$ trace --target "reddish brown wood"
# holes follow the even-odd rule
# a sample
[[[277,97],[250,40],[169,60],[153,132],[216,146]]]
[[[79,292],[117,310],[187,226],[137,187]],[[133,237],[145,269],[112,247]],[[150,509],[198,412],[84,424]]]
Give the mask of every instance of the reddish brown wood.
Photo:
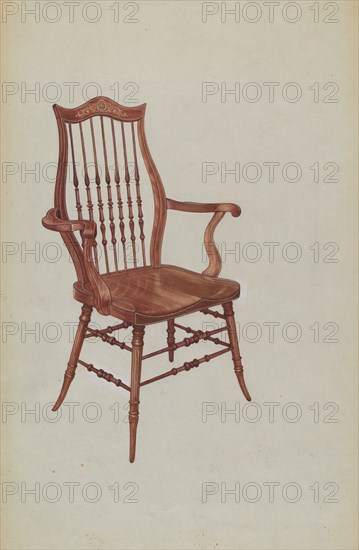
[[[72,240],[68,245],[69,251],[74,260],[76,270],[79,275],[85,279],[92,289],[97,289],[83,300],[79,300],[88,305],[95,306],[99,312],[106,315],[110,313],[111,296],[108,288],[103,278],[98,272],[94,265],[92,258],[92,249],[94,245],[96,234],[96,222],[89,220],[63,220],[59,218],[59,209],[55,208],[48,211],[47,215],[42,220],[43,225],[48,229],[60,232],[66,244],[67,244],[66,236],[70,233],[74,238],[74,245],[75,253],[72,247]],[[76,239],[72,233],[77,230],[82,231],[83,243],[83,257],[80,256],[80,247]],[[80,278],[78,283],[81,287],[84,284]],[[74,297],[78,296],[75,288]]]
[[[220,328],[212,330],[213,331],[207,331],[202,334],[206,335],[202,338],[205,340],[213,342],[213,343],[222,345],[226,347],[230,347],[230,344],[221,340],[217,338],[213,338],[213,335],[225,331],[223,330],[227,330],[226,327],[220,327]],[[190,327],[186,327],[177,323],[175,323],[175,327],[179,328],[189,333],[195,334],[202,333],[202,331],[197,331],[193,329]]]
[[[105,327],[107,328],[97,330],[96,332],[100,334],[112,334],[112,332],[131,326],[130,323],[124,322],[121,323],[116,325]],[[89,333],[89,329],[87,329],[88,334],[85,335],[85,338],[93,337],[93,335]]]
[[[227,326],[230,343],[231,345],[232,357],[234,365],[234,370],[238,380],[239,384],[244,395],[247,400],[251,402],[251,397],[249,393],[244,380],[243,367],[240,354],[238,340],[233,309],[232,302],[227,303],[223,304],[224,315],[225,315]]]
[[[120,177],[118,161],[117,146],[114,122],[111,118],[111,128],[113,143],[114,154],[115,164],[115,175],[116,191],[117,201],[119,216],[119,226],[120,230],[123,256],[123,260],[125,269],[127,269],[127,261],[126,244],[125,229],[123,207],[123,202],[121,194],[120,181]]]
[[[125,178],[126,188],[129,219],[130,237],[132,245],[132,249],[134,268],[138,267],[137,266],[136,247],[136,240],[134,228],[134,219],[132,197],[131,192],[129,168],[128,164],[127,149],[125,133],[124,124],[125,123],[121,122],[121,128],[123,148],[124,159],[125,173]]]
[[[101,180],[99,172],[99,166],[98,162],[95,136],[93,122],[92,117],[90,120],[91,130],[91,134],[93,150],[94,161],[95,167],[95,177],[97,197],[100,225],[100,229],[102,236],[102,244],[105,258],[106,272],[109,273],[110,271],[109,266],[109,262],[107,246],[106,229],[104,213],[104,204],[102,199]],[[82,128],[81,122],[79,127]]]
[[[146,107],[146,103],[135,107],[128,107],[120,105],[108,97],[100,96],[101,97],[96,97],[86,102],[81,106],[73,108],[66,108],[56,105],[59,116],[66,122],[82,122],[92,117],[98,116],[100,115],[109,117],[115,120],[129,122],[139,120],[144,117]]]
[[[144,223],[142,205],[142,201],[140,189],[140,178],[138,164],[137,156],[136,141],[134,128],[134,124],[135,123],[131,122],[131,127],[133,147],[134,163],[134,174],[136,185],[136,199],[138,211],[139,226],[140,230],[140,235],[142,254],[143,265],[146,266],[146,259],[145,246],[144,239],[145,241],[144,228]]]
[[[167,213],[167,208],[165,191],[158,171],[149,150],[145,133],[144,124],[144,116],[138,121],[138,135],[139,143],[144,162],[149,176],[152,188],[154,201],[154,216],[150,247],[150,264],[154,267],[161,266],[161,253]]]
[[[175,334],[175,320],[170,318],[167,322],[167,343],[169,348],[170,348],[168,352],[169,354],[169,362],[173,362],[174,358],[174,354]]]
[[[87,207],[90,221],[94,221],[93,209],[93,205],[91,193],[90,180],[88,172],[88,167],[86,151],[83,132],[82,123],[79,124],[81,143],[82,157],[83,161],[84,171],[84,180],[86,192],[87,202]],[[93,251],[95,263],[97,271],[99,270],[97,243],[95,238],[93,240]],[[71,141],[71,149],[73,149],[72,129],[72,125],[70,123],[69,125]]]
[[[132,350],[131,377],[130,406],[129,414],[130,436],[130,450],[129,459],[131,463],[134,462],[136,450],[136,442],[137,428],[139,417],[139,400],[140,388],[141,370],[143,346],[144,327],[135,325],[133,329]]]
[[[226,212],[230,212],[233,217],[238,217],[242,211],[238,205],[231,203],[209,203],[205,204],[188,202],[182,202],[173,200],[167,198],[167,208],[173,210],[185,212],[200,213],[205,213],[214,212],[213,216],[207,226],[204,237],[204,245],[208,254],[209,262],[207,269],[203,271],[203,274],[213,277],[217,277],[221,271],[222,263],[220,254],[214,241],[214,232],[218,224],[222,219]]]
[[[79,364],[85,367],[89,372],[93,372],[100,378],[102,378],[109,382],[110,382],[114,383],[117,387],[121,387],[127,390],[128,391],[130,391],[130,387],[125,384],[119,379],[115,378],[111,373],[108,373],[102,369],[98,369],[91,364],[89,364],[81,360],[78,360],[78,364]]]
[[[99,337],[102,341],[107,343],[111,345],[115,345],[121,348],[121,349],[125,349],[129,351],[133,351],[131,347],[126,345],[125,342],[121,342],[114,337],[112,337],[100,330],[95,330],[88,328],[85,337]]]
[[[112,298],[109,307],[110,314],[118,318],[123,319],[133,324],[150,324],[195,312],[204,307],[219,305],[226,301],[233,300],[239,296],[240,290],[239,284],[234,281],[205,276],[176,266],[164,265],[160,267],[142,267],[108,275],[103,275],[102,279],[108,288]]]
[[[230,351],[229,347],[210,354],[208,354],[199,359],[195,359],[189,362],[185,362],[182,366],[177,368],[173,368],[169,371],[157,376],[147,380],[141,383],[141,386],[147,385],[154,382],[170,376],[172,375],[176,375],[180,372],[184,371],[188,371],[199,366],[201,364],[205,362],[209,362],[210,360],[226,353]]]
[[[219,252],[214,241],[214,233],[215,229],[224,216],[226,212],[215,212],[212,218],[207,226],[204,237],[204,244],[209,260],[209,264],[206,270],[203,271],[203,274],[208,276],[217,277],[221,271],[222,263],[221,257]]]
[[[68,140],[65,123],[61,117],[58,106],[54,105],[54,110],[57,122],[59,138],[59,152],[54,201],[55,210],[59,216],[61,220],[69,220],[66,204],[66,180],[68,156]],[[84,256],[83,251],[78,241],[73,232],[62,232],[58,229],[65,244],[68,249],[74,264],[78,281],[83,284],[86,283],[87,279],[84,267]]]
[[[111,180],[108,163],[108,159],[106,145],[106,140],[105,133],[103,116],[100,117],[101,123],[101,132],[102,136],[103,150],[105,166],[105,179],[107,186],[108,209],[109,213],[109,222],[111,237],[111,242],[113,250],[115,271],[118,271],[118,262],[117,251],[116,247],[117,243],[115,228],[113,208],[112,192],[111,185]]]
[[[206,315],[210,315],[216,318],[220,318],[225,319],[225,315],[224,315],[217,311],[211,310],[208,308],[204,308],[200,310],[201,312],[202,313]]]
[[[82,312],[79,319],[79,323],[76,334],[67,368],[65,372],[63,384],[58,398],[52,410],[57,411],[66,397],[69,388],[74,377],[84,339],[85,333],[91,318],[92,308],[86,305],[82,305]]]
[[[232,203],[193,203],[167,199],[161,179],[149,150],[144,129],[145,104],[137,107],[125,107],[106,97],[97,97],[76,108],[69,109],[54,105],[59,135],[59,156],[55,190],[54,206],[43,219],[43,225],[48,229],[59,232],[67,247],[73,260],[77,277],[74,287],[74,297],[84,305],[61,392],[53,410],[60,406],[72,381],[78,364],[117,386],[130,391],[130,462],[135,458],[137,428],[139,415],[139,397],[140,387],[183,371],[188,371],[231,350],[236,375],[245,397],[251,399],[243,379],[243,370],[236,331],[232,303],[240,295],[240,285],[235,281],[218,278],[221,268],[221,258],[214,241],[214,231],[227,212],[237,218],[241,212],[239,206]],[[163,238],[168,210],[191,213],[213,213],[204,232],[204,243],[209,259],[209,265],[202,274],[176,266],[163,264],[161,256]],[[84,338],[97,337],[104,342],[131,352],[131,384],[127,385],[113,375],[95,367],[79,358]],[[173,361],[175,351],[202,341],[222,346],[221,350],[191,361],[169,371],[141,382],[141,361],[168,352],[169,360]],[[153,195],[154,209],[148,266],[146,260],[144,224],[146,210],[143,205],[141,191],[146,183],[144,170],[140,170],[140,156],[144,163]],[[143,356],[143,340],[145,325],[167,321],[167,346]],[[198,311],[227,321],[225,326],[209,331],[196,330],[178,323],[174,319]],[[88,327],[92,308],[104,315],[110,315],[121,321],[115,325],[95,330]],[[69,151],[71,160],[74,191],[73,217],[68,215],[66,198],[67,170]],[[133,326],[132,346],[111,336],[114,331]],[[90,176],[86,143],[90,140],[96,175]],[[82,157],[84,177],[82,182],[75,162]],[[190,335],[179,341],[175,340],[176,327]],[[229,335],[229,344],[215,335],[226,330]],[[108,146],[112,142],[114,166],[110,166]],[[97,199],[98,216],[95,212],[91,187]],[[223,306],[224,314],[214,310],[214,306]],[[86,206],[81,204],[81,196],[86,197]],[[130,173],[130,162],[134,165],[133,177]],[[76,152],[76,135],[80,150]],[[128,207],[124,209],[124,193]],[[97,223],[100,235],[97,242]],[[120,157],[124,162],[123,168],[119,162]],[[128,244],[132,250],[128,255]]]
[[[174,343],[168,346],[161,349],[147,354],[142,357],[142,360],[144,360],[172,350],[173,351],[179,349],[183,347],[188,347],[194,344],[198,343],[202,340],[210,340],[216,344],[220,344],[227,347],[230,345],[221,341],[217,338],[213,338],[212,335],[226,330],[226,328],[224,327],[210,331],[193,330],[189,327],[184,327],[178,324],[174,325],[184,330],[189,333],[193,333],[193,336]]]
[[[197,213],[220,212],[227,213],[225,212],[230,212],[234,218],[240,215],[241,211],[240,207],[233,203],[205,203],[183,202],[178,201],[167,198],[167,208],[178,211]]]
[[[79,182],[77,174],[75,154],[73,141],[72,128],[71,124],[69,124],[69,129],[71,149],[71,153],[73,169],[73,180],[75,191],[76,207],[78,214],[78,219],[83,219],[82,214],[82,206],[80,198],[79,187]]]

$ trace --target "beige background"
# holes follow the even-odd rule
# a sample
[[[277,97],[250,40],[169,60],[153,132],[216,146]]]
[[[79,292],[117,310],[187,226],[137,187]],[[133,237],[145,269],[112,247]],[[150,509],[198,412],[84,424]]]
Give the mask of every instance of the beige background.
[[[303,14],[298,22],[286,22],[282,10],[292,19],[294,12],[282,2],[269,23],[267,7],[259,2],[263,17],[256,23],[245,21],[255,13],[249,10],[237,24],[232,16],[221,22],[219,1],[206,9],[219,11],[202,22],[202,2],[177,1],[139,2],[136,15],[132,3],[102,1],[100,21],[90,24],[81,14],[86,1],[76,8],[73,24],[68,21],[68,9],[60,1],[42,11],[46,2],[41,2],[39,22],[22,10],[34,2],[2,2],[8,12],[18,10],[3,23],[3,163],[3,342],[2,388],[5,412],[14,413],[3,416],[3,500],[12,487],[14,491],[3,504],[3,548],[8,549],[235,549],[356,549],[356,536],[356,331],[355,248],[356,232],[356,31],[357,15],[356,2],[318,3],[319,21],[315,23],[312,2],[297,2]],[[46,405],[56,399],[70,348],[69,327],[78,317],[79,305],[71,299],[74,271],[57,235],[43,230],[40,221],[53,202],[53,185],[42,171],[57,158],[57,133],[48,83],[56,83],[62,106],[83,104],[83,86],[95,81],[110,98],[116,82],[122,104],[136,83],[135,100],[148,103],[146,123],[149,143],[169,197],[186,200],[238,202],[244,211],[240,219],[225,218],[216,235],[224,253],[223,276],[241,281],[243,291],[236,309],[248,385],[257,406],[246,408],[227,356],[197,370],[149,386],[142,390],[137,460],[132,466],[128,461],[127,395],[80,369],[68,398],[74,405],[74,422],[70,422],[68,406],[57,423]],[[169,214],[163,261],[203,270],[201,239],[207,216]],[[202,182],[202,166],[206,162],[227,164],[257,162],[264,170],[257,184],[215,174]],[[129,381],[128,354],[89,342],[82,356]],[[214,82],[233,89],[235,83],[257,82],[264,95],[256,104],[228,95],[222,103],[219,92],[202,102],[202,82]],[[297,183],[286,182],[279,171],[271,184],[262,162],[299,163],[303,175]],[[287,82],[296,82],[304,93],[297,103],[286,102],[280,93]],[[165,342],[165,326],[149,328],[146,343],[148,351]],[[297,262],[286,261],[281,254],[287,242],[299,245],[303,257]],[[207,352],[207,343],[179,354],[176,365]],[[339,164],[338,182],[323,183],[327,161]],[[252,241],[262,253],[262,259],[251,263],[242,248]],[[327,81],[338,83],[337,103],[325,103]],[[166,371],[167,360],[163,357],[145,366],[149,373]],[[273,103],[269,102],[265,82],[279,82]],[[303,334],[297,343],[285,341],[296,336],[286,324],[295,322]],[[47,260],[55,241],[63,255],[56,263]],[[240,503],[224,491],[240,483]],[[278,242],[273,263],[268,260],[267,242]],[[37,484],[40,489],[39,501],[23,492]],[[321,166],[320,181],[315,184],[311,167],[316,162]],[[324,261],[333,242],[339,246],[332,262]],[[203,483],[210,483],[215,494],[202,498]],[[102,496],[94,503],[94,494],[86,484],[95,483]],[[317,81],[320,91],[319,102],[314,102],[311,87]],[[76,483],[74,502],[69,502],[68,482]],[[279,323],[271,343],[267,322]],[[219,414],[239,406],[240,422],[232,415]],[[67,82],[77,82],[74,98],[69,98]],[[265,403],[277,403],[272,423]],[[268,500],[269,482],[277,483],[272,503]],[[319,243],[319,261],[314,261],[313,243]],[[201,329],[204,317],[187,320]],[[24,173],[38,163],[39,176]],[[110,487],[117,483],[119,488],[119,503]],[[62,15],[58,22],[49,23],[56,10]],[[214,413],[202,421],[203,406]],[[57,486],[60,490],[58,502],[50,502]],[[323,17],[339,18],[339,23],[324,23]],[[326,502],[337,486],[336,502]],[[38,96],[23,93],[25,89],[37,89]],[[262,494],[256,503],[254,491],[259,486]],[[25,408],[38,410],[34,415],[24,415]],[[295,487],[302,494],[292,503]],[[135,23],[123,22],[125,16],[139,20]],[[300,411],[297,423],[287,420]],[[238,257],[228,252],[241,246]],[[115,5],[121,21],[114,23]],[[86,18],[95,18],[90,5]],[[96,411],[102,418],[90,423]],[[249,422],[258,412],[258,422]]]

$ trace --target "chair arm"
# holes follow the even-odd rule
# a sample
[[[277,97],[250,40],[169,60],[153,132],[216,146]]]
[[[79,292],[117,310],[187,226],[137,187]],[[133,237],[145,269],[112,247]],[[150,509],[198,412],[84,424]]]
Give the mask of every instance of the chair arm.
[[[58,209],[54,208],[48,211],[46,215],[42,220],[42,223],[45,228],[62,233],[67,233],[76,231],[80,231],[83,238],[83,249],[84,267],[87,278],[90,283],[94,293],[94,304],[98,311],[107,316],[110,312],[111,296],[110,291],[105,282],[94,265],[92,257],[92,250],[95,243],[95,239],[97,231],[97,227],[95,222],[90,220],[62,220],[58,214]]]
[[[65,232],[83,231],[83,238],[95,238],[97,230],[95,222],[90,220],[63,220],[59,217],[58,213],[58,209],[52,208],[47,212],[46,216],[42,219],[42,223],[44,227],[52,231]]]
[[[217,277],[221,271],[222,263],[221,257],[214,241],[214,232],[219,222],[220,222],[227,212],[231,213],[233,217],[237,217],[241,214],[241,210],[239,206],[233,203],[199,203],[183,202],[167,199],[167,209],[179,211],[199,213],[208,213],[213,212],[213,215],[206,228],[204,236],[204,244],[209,260],[209,265],[201,274],[213,277]]]
[[[204,203],[182,202],[167,198],[167,209],[179,211],[198,213],[219,212],[227,213],[225,212],[230,212],[233,217],[238,217],[241,213],[241,208],[237,205],[233,203]]]

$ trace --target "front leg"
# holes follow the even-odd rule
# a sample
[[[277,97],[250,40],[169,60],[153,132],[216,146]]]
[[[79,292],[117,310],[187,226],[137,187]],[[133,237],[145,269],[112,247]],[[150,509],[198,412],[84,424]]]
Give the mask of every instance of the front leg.
[[[245,383],[239,347],[232,302],[228,302],[223,305],[224,314],[226,321],[228,334],[231,347],[232,357],[234,365],[234,370],[240,386],[243,393],[245,397],[248,401],[251,401],[251,397],[249,393]]]
[[[130,404],[129,416],[130,432],[130,450],[129,459],[132,464],[135,460],[136,446],[136,439],[139,416],[139,398],[140,388],[141,370],[143,347],[144,326],[135,325],[133,329],[132,350],[131,377]]]
[[[83,305],[75,338],[74,340],[70,357],[64,377],[63,383],[60,394],[55,404],[52,409],[53,411],[57,411],[63,402],[67,394],[69,388],[74,378],[77,365],[84,340],[86,330],[91,319],[92,307],[87,305]]]

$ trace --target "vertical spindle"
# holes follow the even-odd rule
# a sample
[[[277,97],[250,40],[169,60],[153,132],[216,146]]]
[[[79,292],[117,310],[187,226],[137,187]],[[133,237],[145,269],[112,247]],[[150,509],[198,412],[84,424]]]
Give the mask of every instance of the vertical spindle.
[[[79,123],[80,131],[81,145],[83,161],[84,169],[84,181],[86,190],[87,206],[90,220],[94,221],[93,210],[93,204],[91,194],[90,181],[88,173],[87,159],[83,131],[82,122]],[[93,247],[95,263],[97,271],[99,271],[97,244],[96,239],[94,239],[94,245]]]
[[[79,184],[76,167],[76,163],[75,156],[73,140],[72,127],[71,123],[68,124],[69,129],[70,141],[71,156],[72,160],[73,174],[73,181],[75,192],[76,207],[78,215],[78,219],[81,220],[83,219],[82,212],[82,206],[80,198],[79,188]]]
[[[111,237],[111,241],[113,248],[115,270],[118,271],[118,266],[117,247],[116,249],[117,242],[115,232],[115,227],[113,209],[113,203],[111,185],[111,179],[109,171],[106,144],[105,132],[104,125],[103,116],[101,116],[101,128],[103,148],[104,157],[105,165],[105,179],[107,186],[107,190],[108,204],[110,227]]]
[[[124,127],[124,124],[121,120],[121,126],[123,146],[124,157],[125,169],[125,178],[127,195],[127,199],[129,215],[129,225],[130,229],[133,255],[134,263],[134,268],[137,268],[136,247],[136,239],[134,229],[134,217],[132,205],[132,201],[130,185],[130,178],[128,164],[126,142]]]
[[[133,147],[133,151],[135,167],[134,171],[136,186],[136,200],[138,209],[138,213],[140,232],[140,238],[141,242],[142,252],[143,265],[145,266],[146,264],[145,245],[144,241],[145,237],[144,232],[144,225],[142,205],[142,200],[140,192],[140,179],[138,165],[135,134],[134,127],[134,122],[131,122],[131,126]]]
[[[124,266],[127,271],[126,239],[125,234],[125,229],[123,207],[123,202],[121,194],[120,183],[120,178],[118,162],[117,147],[115,131],[114,122],[111,118],[111,124],[113,144],[114,151],[115,167],[115,178],[117,198],[117,202],[119,214],[119,224],[121,236],[121,240],[123,251]]]
[[[109,268],[109,264],[107,246],[106,231],[104,214],[102,197],[101,188],[101,181],[98,168],[98,163],[94,130],[93,121],[91,117],[90,121],[93,151],[95,167],[95,178],[97,194],[99,215],[100,224],[100,228],[102,236],[102,243],[104,252],[106,271],[108,273],[110,272]]]

